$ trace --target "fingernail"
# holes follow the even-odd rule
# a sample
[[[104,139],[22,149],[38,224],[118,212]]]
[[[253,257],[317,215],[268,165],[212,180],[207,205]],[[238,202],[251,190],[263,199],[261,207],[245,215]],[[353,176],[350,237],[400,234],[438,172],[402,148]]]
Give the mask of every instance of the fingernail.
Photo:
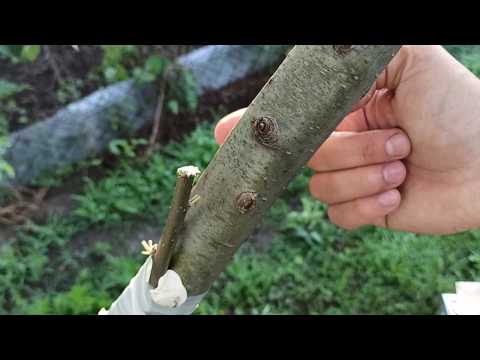
[[[405,169],[403,165],[398,161],[385,165],[383,169],[383,176],[385,181],[389,184],[397,184],[401,183],[405,175]]]
[[[403,156],[407,155],[407,154],[409,150],[409,141],[405,135],[401,134],[397,134],[393,136],[386,142],[385,146],[385,150],[388,155],[392,157],[396,157]]]
[[[378,200],[381,205],[385,207],[391,207],[397,204],[398,200],[398,195],[396,191],[389,191],[379,195]]]
[[[228,121],[236,122],[236,121],[240,120],[241,117],[239,116],[233,116],[229,115],[224,117],[217,123],[224,123]]]

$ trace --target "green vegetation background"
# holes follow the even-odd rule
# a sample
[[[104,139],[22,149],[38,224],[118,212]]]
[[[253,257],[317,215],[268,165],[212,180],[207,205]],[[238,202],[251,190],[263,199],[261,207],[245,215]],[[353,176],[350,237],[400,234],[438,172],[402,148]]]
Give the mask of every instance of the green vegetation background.
[[[305,169],[288,188],[283,196],[273,207],[263,225],[264,233],[270,234],[272,240],[267,249],[259,249],[253,242],[247,242],[241,249],[228,269],[215,284],[199,308],[196,314],[438,314],[441,293],[453,291],[455,281],[465,280],[480,281],[480,231],[472,231],[450,236],[422,236],[369,227],[356,231],[344,231],[329,223],[324,205],[312,199],[307,190],[309,170]],[[143,262],[140,245],[129,244],[128,239],[115,238],[120,229],[128,229],[141,222],[162,222],[165,218],[175,180],[174,175],[177,167],[192,164],[204,169],[217,149],[213,136],[214,122],[224,114],[220,111],[179,143],[171,143],[156,152],[146,164],[130,156],[132,143],[125,141],[119,155],[119,166],[98,182],[86,179],[83,192],[77,195],[79,206],[72,214],[62,218],[52,218],[44,225],[29,224],[19,230],[14,241],[0,248],[0,313],[21,314],[96,314],[101,307],[108,307],[124,288]],[[480,46],[447,46],[448,50],[480,76]],[[112,233],[112,237],[93,243],[82,242],[82,232],[93,228]]]

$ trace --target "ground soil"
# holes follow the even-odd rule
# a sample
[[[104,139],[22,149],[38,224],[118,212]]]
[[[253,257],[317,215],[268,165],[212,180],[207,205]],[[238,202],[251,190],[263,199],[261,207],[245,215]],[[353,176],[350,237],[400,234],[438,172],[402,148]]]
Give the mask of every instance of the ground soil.
[[[18,119],[10,119],[9,127],[10,131],[14,131],[24,126],[28,126],[32,123],[43,120],[52,115],[62,106],[57,99],[56,92],[59,86],[58,80],[55,76],[52,64],[44,50],[34,62],[13,64],[9,61],[4,59],[0,59],[0,78],[17,83],[26,84],[30,86],[32,90],[27,90],[16,96],[15,99],[18,106],[27,110],[28,117],[31,121],[27,124],[20,124],[15,121]],[[85,79],[90,71],[100,65],[102,57],[102,51],[100,47],[96,46],[83,46],[80,51],[76,51],[70,46],[50,46],[50,53],[64,79]],[[86,81],[84,87],[81,89],[82,97],[95,90],[98,85]]]
[[[196,127],[201,121],[213,121],[212,110],[221,107],[223,111],[233,111],[249,105],[268,79],[269,74],[257,74],[236,82],[221,90],[205,94],[200,100],[198,110],[194,115],[186,114],[177,116],[164,114],[162,120],[164,128],[158,141],[158,145],[172,141],[178,141]],[[63,106],[56,101],[55,91],[58,85],[53,71],[43,53],[30,67],[23,64],[15,65],[0,61],[0,76],[7,80],[26,83],[32,86],[33,90],[24,93],[15,100],[29,111],[31,118],[38,122],[53,114]],[[75,174],[66,180],[61,186],[48,189],[45,198],[25,214],[27,218],[40,223],[45,221],[50,215],[54,214],[62,216],[67,214],[75,208],[75,202],[71,196],[81,190],[83,186],[82,177],[87,176],[94,180],[98,180],[105,176],[109,170],[116,166],[116,159],[106,154],[103,162],[103,166],[99,168],[84,169],[81,174]],[[63,73],[75,78],[83,78],[101,62],[101,49],[95,46],[82,46],[80,53],[67,46],[52,47],[52,53],[61,60],[57,62]],[[147,49],[143,51],[163,51],[164,56],[175,57],[191,49],[193,46],[178,48],[170,46],[158,46],[154,49]],[[14,236],[16,226],[11,226],[0,225],[0,243]],[[96,90],[99,84],[87,84],[82,91],[82,95],[87,95]],[[148,127],[141,130],[137,136],[148,138],[152,130]],[[103,232],[96,235],[94,230],[87,238],[103,237]],[[21,124],[11,124],[11,129],[19,129]],[[41,189],[33,188],[34,192]]]
[[[0,59],[0,79],[11,81],[17,83],[30,85],[31,90],[26,90],[14,97],[18,106],[27,110],[27,116],[30,121],[26,124],[19,123],[16,118],[10,119],[9,127],[11,132],[45,119],[52,115],[65,105],[58,101],[56,94],[60,84],[53,67],[57,67],[62,80],[70,80],[79,79],[83,81],[80,91],[82,97],[88,95],[103,85],[100,81],[87,77],[99,67],[102,61],[103,51],[99,45],[81,45],[78,52],[70,45],[48,45],[48,54],[43,44],[41,53],[35,61],[15,64],[6,59]],[[199,46],[197,45],[143,45],[139,47],[142,58],[154,53],[166,58],[173,59]]]

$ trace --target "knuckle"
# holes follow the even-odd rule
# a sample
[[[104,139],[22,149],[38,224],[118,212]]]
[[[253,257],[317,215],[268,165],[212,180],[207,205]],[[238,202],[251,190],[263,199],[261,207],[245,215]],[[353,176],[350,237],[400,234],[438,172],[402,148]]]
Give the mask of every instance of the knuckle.
[[[318,174],[314,174],[309,181],[309,190],[311,195],[318,200],[323,201],[325,200],[323,196],[323,188],[321,178],[322,180],[322,175]]]
[[[335,225],[345,230],[354,230],[358,228],[358,226],[350,221],[348,221],[348,219],[344,211],[342,211],[336,206],[330,206],[327,210],[327,214],[330,222]]]
[[[370,212],[370,208],[367,206],[367,202],[362,199],[357,199],[352,202],[352,206],[353,210],[357,216],[362,218],[363,219],[368,218]]]
[[[364,163],[368,163],[376,159],[377,151],[378,146],[377,145],[374,136],[369,135],[365,137],[364,143],[362,146],[361,153],[362,159]]]
[[[340,227],[341,227],[341,222],[339,221],[339,217],[337,216],[338,212],[334,210],[336,209],[330,205],[327,210],[327,213],[329,221],[334,224]]]
[[[334,174],[330,173],[317,173],[310,179],[309,186],[309,190],[312,196],[317,199],[325,203],[330,204],[336,201],[341,193],[337,183],[334,179]]]

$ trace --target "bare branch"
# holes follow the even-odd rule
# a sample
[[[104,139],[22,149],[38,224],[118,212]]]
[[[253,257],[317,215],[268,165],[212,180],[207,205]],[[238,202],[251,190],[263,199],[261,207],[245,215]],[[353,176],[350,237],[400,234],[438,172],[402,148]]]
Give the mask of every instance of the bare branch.
[[[296,45],[285,60],[251,104],[236,127],[205,170],[192,191],[192,197],[197,196],[200,200],[189,210],[183,227],[178,235],[182,240],[171,261],[171,266],[181,277],[190,297],[204,293],[231,261],[236,251],[252,232],[265,213],[320,146],[368,90],[401,46],[395,45]]]
[[[44,48],[47,60],[54,73],[55,78],[58,84],[60,84],[63,82],[63,78],[60,71],[59,67],[52,53],[49,45],[44,45]]]
[[[160,91],[157,102],[157,106],[155,112],[153,125],[151,135],[150,135],[148,147],[145,153],[145,158],[149,158],[154,148],[155,143],[157,139],[161,123],[161,117],[163,112],[163,108],[165,97],[166,88],[167,80],[165,76],[162,79],[160,87]]]
[[[159,243],[156,248],[155,252],[152,256],[153,263],[151,272],[149,282],[152,287],[156,288],[158,284],[158,280],[165,274],[169,267],[171,258],[177,242],[176,236],[178,232],[183,226],[186,213],[188,209],[191,190],[193,186],[193,182],[195,178],[200,172],[198,168],[191,166],[187,166],[177,169],[177,175],[176,188],[169,214]]]

